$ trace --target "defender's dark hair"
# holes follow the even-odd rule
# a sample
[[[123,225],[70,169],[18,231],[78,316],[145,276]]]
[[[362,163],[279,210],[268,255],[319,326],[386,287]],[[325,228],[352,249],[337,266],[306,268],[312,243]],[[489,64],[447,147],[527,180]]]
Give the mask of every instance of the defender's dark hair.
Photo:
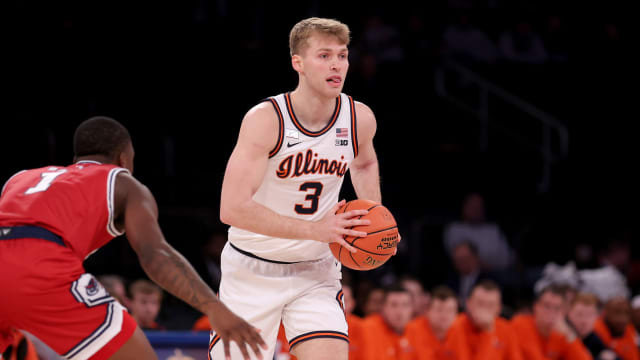
[[[76,157],[92,155],[102,155],[113,158],[123,151],[125,147],[131,140],[128,130],[122,125],[112,118],[101,116],[96,116],[82,122],[77,128],[74,135],[74,154]]]

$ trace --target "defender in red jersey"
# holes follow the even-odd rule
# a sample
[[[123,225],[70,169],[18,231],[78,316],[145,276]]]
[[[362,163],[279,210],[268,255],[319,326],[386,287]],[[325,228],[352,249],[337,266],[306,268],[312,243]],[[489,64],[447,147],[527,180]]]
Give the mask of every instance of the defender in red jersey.
[[[126,311],[91,274],[85,273],[82,263],[86,257],[126,230],[127,238],[149,277],[165,289],[207,315],[213,328],[223,339],[227,349],[229,340],[237,342],[243,350],[244,358],[249,359],[247,344],[256,354],[264,343],[255,329],[227,309],[200,278],[186,260],[165,241],[157,221],[158,212],[155,200],[149,190],[132,176],[134,151],[127,129],[111,118],[96,117],[83,122],[76,131],[74,138],[75,164],[65,167],[51,166],[19,172],[7,181],[0,195],[0,289],[13,289],[0,295],[0,354],[10,342],[11,329],[22,329],[31,332],[67,359],[156,359],[155,355],[144,334]]]

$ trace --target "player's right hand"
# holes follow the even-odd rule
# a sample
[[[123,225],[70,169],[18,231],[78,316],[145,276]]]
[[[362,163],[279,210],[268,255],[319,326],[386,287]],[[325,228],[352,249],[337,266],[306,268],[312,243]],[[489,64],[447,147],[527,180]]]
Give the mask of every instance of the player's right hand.
[[[368,236],[366,232],[354,230],[351,228],[361,225],[370,225],[370,220],[366,219],[361,219],[358,217],[368,214],[368,210],[352,210],[339,214],[335,214],[339,209],[346,204],[346,200],[342,200],[335,205],[333,209],[326,214],[322,219],[315,223],[313,239],[321,242],[330,243],[336,242],[352,252],[358,251],[344,239],[345,236],[362,237]]]
[[[221,306],[216,308],[208,317],[213,330],[219,335],[222,341],[226,360],[231,360],[230,349],[230,341],[235,341],[242,353],[245,360],[250,360],[249,352],[246,347],[248,345],[252,350],[258,359],[263,359],[261,352],[259,348],[268,349],[266,344],[260,335],[258,330],[241,318],[236,315],[219,302]]]

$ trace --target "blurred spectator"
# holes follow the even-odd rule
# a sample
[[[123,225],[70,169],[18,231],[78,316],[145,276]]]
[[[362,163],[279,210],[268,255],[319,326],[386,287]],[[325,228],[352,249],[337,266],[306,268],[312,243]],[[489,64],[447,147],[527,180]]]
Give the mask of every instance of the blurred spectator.
[[[406,336],[406,326],[410,322],[413,308],[411,294],[403,287],[399,284],[395,284],[385,288],[383,295],[383,305],[380,313],[369,316],[363,320],[364,336],[362,350],[360,359],[373,360],[381,360],[410,359],[417,357],[416,344],[410,344],[409,340]]]
[[[363,49],[366,53],[372,54],[376,57],[376,61],[380,64],[387,63],[398,63],[402,62],[404,58],[404,54],[400,39],[400,32],[393,26],[384,22],[380,15],[370,15],[365,21],[365,27],[363,31],[362,45]]]
[[[500,36],[499,45],[501,52],[505,59],[512,62],[528,64],[539,64],[543,63],[548,59],[548,55],[546,51],[541,38],[539,34],[534,31],[530,22],[523,20],[517,23],[514,28],[506,31]]]
[[[450,276],[447,281],[447,285],[457,293],[460,304],[464,304],[471,290],[479,281],[490,278],[482,270],[480,266],[480,262],[477,249],[471,242],[465,242],[455,246],[452,253],[452,260],[454,267],[455,273]]]
[[[567,306],[565,289],[555,285],[550,285],[539,293],[533,307],[533,315],[516,315],[511,322],[512,326],[518,337],[519,343],[524,359],[540,359],[551,358],[561,360],[591,360],[591,355],[582,343],[574,330],[570,327],[565,319]]]
[[[522,359],[516,338],[508,322],[499,316],[501,309],[501,292],[499,286],[491,280],[484,280],[474,286],[466,303],[466,311],[457,318],[450,330],[451,341],[463,352],[467,354],[473,354],[473,358],[499,360],[518,360]]]
[[[126,288],[125,283],[123,278],[117,275],[110,274],[106,275],[97,276],[97,280],[105,287],[106,291],[126,308],[129,309],[129,300],[126,294]]]
[[[38,354],[34,345],[23,333],[16,329],[12,329],[10,334],[0,334],[0,336],[5,336],[9,335],[9,338],[12,339],[9,346],[5,349],[4,353],[0,353],[0,359],[13,360],[38,360],[39,358]]]
[[[343,283],[342,289],[343,293],[343,303],[348,327],[349,343],[349,360],[367,360],[362,358],[363,350],[362,351],[364,334],[365,330],[363,326],[363,319],[353,314],[356,304],[351,285],[348,283]]]
[[[407,326],[407,336],[412,344],[419,344],[417,350],[419,355],[418,359],[431,359],[435,360],[458,359],[462,358],[459,347],[452,343],[449,338],[449,330],[453,324],[458,314],[458,302],[455,293],[449,288],[445,286],[439,286],[433,289],[431,300],[425,313],[412,321]]]
[[[605,346],[601,339],[595,334],[594,329],[595,323],[598,317],[598,311],[599,302],[595,295],[587,293],[578,293],[571,304],[567,318],[570,324],[576,332],[582,342],[592,355],[593,359],[600,360],[620,360],[616,355],[614,351]]]
[[[629,273],[631,266],[631,247],[628,241],[615,239],[611,239],[606,242],[606,247],[599,253],[598,260],[600,266],[613,266],[621,273],[625,275]]]
[[[424,288],[422,284],[417,278],[410,275],[405,275],[400,278],[401,285],[411,293],[413,301],[413,312],[412,319],[420,315],[424,315],[430,299],[430,294],[424,290]]]
[[[595,332],[606,345],[614,350],[618,356],[624,360],[636,360],[640,359],[640,354],[636,342],[636,332],[631,322],[631,309],[629,301],[626,297],[612,297],[605,303],[601,318],[597,320],[594,328]]]
[[[218,292],[221,275],[220,262],[221,257],[220,256],[225,244],[227,240],[226,232],[222,231],[213,231],[203,246],[202,251],[203,262],[207,273],[202,276],[206,283],[217,293]]]
[[[365,300],[363,304],[363,312],[365,317],[375,314],[379,314],[382,309],[385,295],[383,289],[378,287],[372,287],[366,295]]]
[[[143,279],[140,279],[133,282],[129,287],[129,292],[131,297],[130,302],[130,308],[131,314],[136,321],[139,327],[143,329],[154,330],[161,330],[164,328],[155,321],[160,311],[163,295],[163,290],[151,282]]]
[[[504,270],[514,263],[514,254],[505,236],[500,228],[497,224],[485,221],[485,208],[484,197],[477,193],[472,193],[465,198],[462,208],[462,220],[451,223],[447,226],[444,232],[444,240],[445,246],[450,256],[452,256],[454,248],[458,245],[467,242],[471,243],[476,247],[482,268],[489,271]]]
[[[286,337],[286,333],[283,326],[282,322],[279,327],[276,343],[276,346],[274,354],[274,360],[294,360],[297,358],[290,353],[289,343]]]
[[[568,29],[564,19],[558,15],[551,15],[546,18],[545,30],[543,34],[543,40],[549,56],[549,60],[555,62],[564,62],[568,61],[569,55],[569,47],[570,41]]]
[[[632,299],[631,304],[632,322],[636,331],[640,331],[640,295],[637,295]]]
[[[465,13],[461,13],[457,17],[455,22],[444,29],[443,37],[444,52],[456,59],[465,62],[494,63],[498,56],[498,51],[496,46],[486,33],[477,27],[473,25],[469,14]]]

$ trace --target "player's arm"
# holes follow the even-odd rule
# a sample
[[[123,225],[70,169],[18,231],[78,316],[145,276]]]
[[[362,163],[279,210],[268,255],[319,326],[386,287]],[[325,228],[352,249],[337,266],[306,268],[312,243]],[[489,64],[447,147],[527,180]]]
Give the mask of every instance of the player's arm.
[[[149,189],[125,172],[118,175],[116,186],[116,217],[121,224],[123,221],[128,240],[138,257],[142,267],[149,277],[163,288],[208,316],[212,327],[223,340],[225,345],[225,353],[229,350],[228,341],[236,341],[245,356],[245,360],[249,358],[245,345],[250,345],[256,354],[260,354],[257,346],[265,346],[264,341],[253,327],[230,311],[225,305],[220,302],[215,294],[204,282],[185,258],[166,242],[158,223],[158,210],[156,202]]]
[[[357,118],[358,154],[352,162],[350,166],[350,172],[352,183],[357,195],[361,199],[367,199],[381,203],[381,195],[379,173],[379,166],[373,143],[373,139],[376,132],[377,126],[375,117],[371,109],[363,103],[357,102],[355,104]]]
[[[236,145],[228,162],[222,186],[220,214],[221,221],[229,225],[257,233],[275,237],[293,239],[309,239],[324,242],[338,242],[347,248],[355,250],[344,241],[343,235],[366,236],[362,232],[351,230],[350,227],[368,223],[368,220],[351,219],[355,216],[367,214],[362,210],[349,211],[343,214],[335,215],[338,205],[321,220],[316,222],[302,220],[281,215],[253,200],[254,195],[265,177],[270,152],[275,146],[278,139],[279,129],[278,119],[271,104],[264,101],[249,111],[243,120]]]

